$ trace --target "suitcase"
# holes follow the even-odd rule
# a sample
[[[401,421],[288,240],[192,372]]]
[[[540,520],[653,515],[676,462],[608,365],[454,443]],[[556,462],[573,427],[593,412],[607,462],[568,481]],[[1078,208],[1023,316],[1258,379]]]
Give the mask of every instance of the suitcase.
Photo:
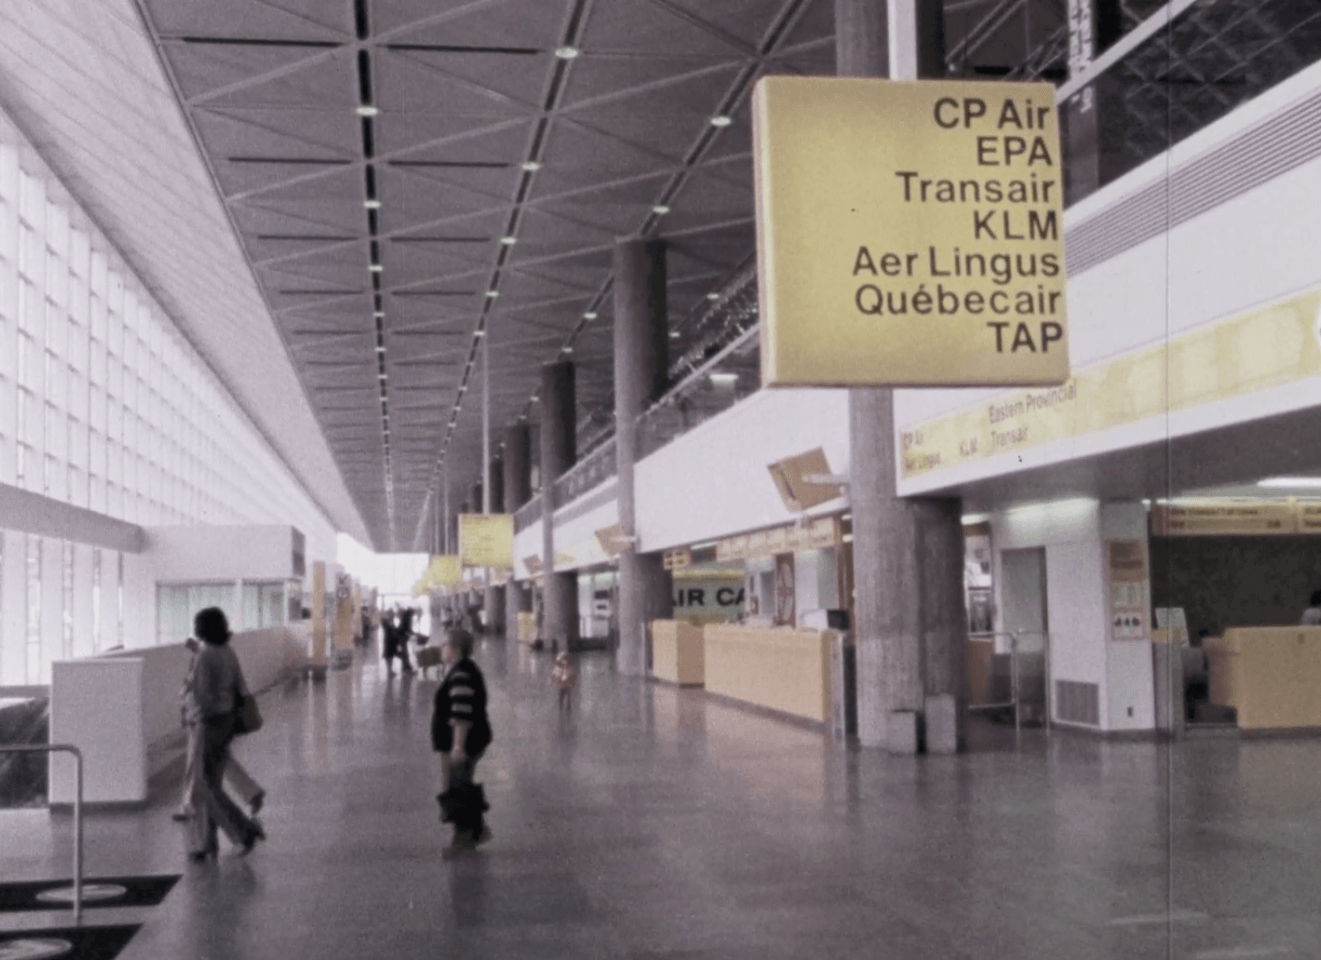
[[[437,647],[425,647],[416,651],[416,660],[419,668],[437,667],[441,665],[441,650]]]

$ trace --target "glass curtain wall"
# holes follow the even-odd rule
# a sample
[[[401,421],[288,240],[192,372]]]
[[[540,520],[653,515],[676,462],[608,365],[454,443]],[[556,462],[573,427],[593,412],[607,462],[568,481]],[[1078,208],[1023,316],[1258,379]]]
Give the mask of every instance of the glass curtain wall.
[[[331,525],[147,291],[7,119],[0,114],[0,483],[131,523],[145,525],[290,523],[334,544]],[[153,642],[153,637],[124,636],[124,559],[115,551],[8,530],[0,520],[0,684],[45,683],[51,660]]]

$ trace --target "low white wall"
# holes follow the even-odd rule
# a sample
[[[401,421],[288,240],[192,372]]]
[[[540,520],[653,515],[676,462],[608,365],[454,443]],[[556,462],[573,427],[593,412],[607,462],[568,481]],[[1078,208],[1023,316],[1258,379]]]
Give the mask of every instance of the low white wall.
[[[180,718],[180,692],[191,655],[183,643],[117,652],[75,663],[112,662],[118,660],[135,660],[142,664],[141,729],[142,746],[146,753],[148,776],[167,764],[182,741]],[[296,669],[306,662],[307,627],[300,623],[292,626],[236,633],[230,641],[238,656],[250,689],[258,693],[277,683],[290,670]],[[53,685],[53,700],[59,695]]]

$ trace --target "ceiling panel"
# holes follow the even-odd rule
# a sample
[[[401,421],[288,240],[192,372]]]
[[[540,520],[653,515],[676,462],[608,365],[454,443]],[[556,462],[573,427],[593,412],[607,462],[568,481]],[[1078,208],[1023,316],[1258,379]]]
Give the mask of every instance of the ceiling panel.
[[[257,277],[377,547],[411,548],[440,455],[458,491],[480,472],[479,373],[470,363],[480,328],[491,351],[492,423],[498,430],[534,408],[542,364],[568,357],[575,362],[581,424],[608,423],[612,400],[611,268],[616,240],[641,233],[671,238],[669,309],[674,323],[684,319],[749,256],[752,250],[750,145],[744,105],[758,64],[786,71],[817,63],[831,24],[826,0],[485,0],[368,0],[366,39],[356,40],[351,0],[262,3],[228,0],[191,5],[149,0],[148,16]],[[714,132],[709,118],[732,107],[734,126]],[[386,371],[386,413],[381,412],[380,358]],[[566,43],[581,52],[575,59],[555,55]],[[383,441],[390,429],[389,472]]]

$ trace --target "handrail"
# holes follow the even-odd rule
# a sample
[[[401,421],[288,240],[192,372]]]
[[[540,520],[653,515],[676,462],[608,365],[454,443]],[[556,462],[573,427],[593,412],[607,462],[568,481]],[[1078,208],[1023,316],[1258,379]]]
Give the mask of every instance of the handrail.
[[[83,792],[83,757],[79,748],[70,744],[35,744],[31,745],[0,745],[0,754],[17,754],[67,752],[74,756],[76,767],[76,786],[74,804],[74,846],[73,857],[74,889],[74,922],[80,922],[82,913],[83,861],[83,821],[82,814]]]
[[[1027,637],[1040,637],[1042,641],[1044,702],[1043,708],[1045,733],[1049,737],[1052,725],[1051,681],[1050,676],[1050,636],[1048,631],[1015,630],[1011,631],[995,631],[972,633],[968,635],[969,639],[991,639],[1008,637],[1010,650],[1010,701],[1000,703],[970,705],[969,710],[1013,709],[1016,738],[1021,736],[1021,699],[1019,685],[1019,674],[1018,651],[1020,639]]]

